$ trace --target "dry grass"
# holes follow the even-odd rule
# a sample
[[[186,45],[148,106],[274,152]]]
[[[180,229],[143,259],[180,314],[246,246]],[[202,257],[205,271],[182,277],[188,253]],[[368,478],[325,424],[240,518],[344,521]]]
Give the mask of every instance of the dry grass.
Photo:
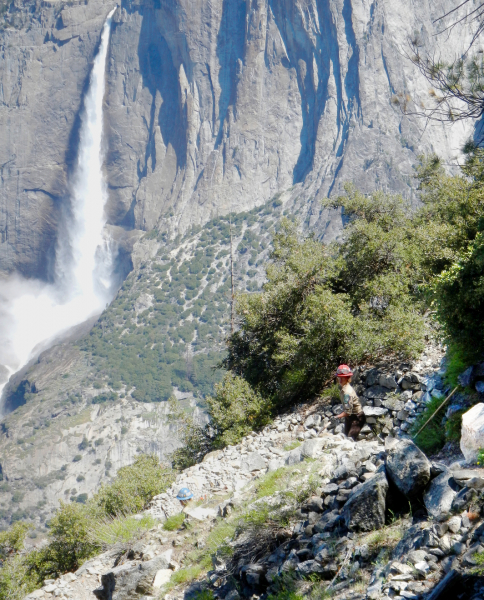
[[[406,528],[406,522],[403,520],[398,520],[390,525],[386,526],[379,530],[373,531],[363,536],[359,541],[360,544],[367,544],[371,554],[377,557],[377,562],[383,562],[388,559],[391,553],[403,536]]]

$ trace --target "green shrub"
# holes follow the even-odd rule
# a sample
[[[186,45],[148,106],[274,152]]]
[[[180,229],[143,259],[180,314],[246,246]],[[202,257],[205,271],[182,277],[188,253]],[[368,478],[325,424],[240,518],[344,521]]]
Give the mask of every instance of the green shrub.
[[[192,565],[187,567],[180,569],[172,574],[170,581],[170,587],[191,582],[195,580],[199,577],[202,572],[202,567],[199,565]]]
[[[445,430],[446,440],[456,442],[460,441],[461,436],[462,422],[462,416],[467,410],[460,410],[452,414],[448,419],[445,424]]]
[[[37,574],[40,579],[55,578],[66,572],[75,570],[86,560],[100,551],[100,545],[91,543],[88,539],[88,533],[93,517],[93,507],[76,503],[66,504],[61,501],[61,506],[49,523],[49,529],[50,543],[45,547],[37,551],[32,552],[26,557],[30,568]]]
[[[467,358],[469,363],[480,358],[484,350],[484,325],[481,318],[484,313],[484,234],[479,233],[466,250],[451,266],[438,275],[433,285],[434,299],[438,319],[444,325],[447,336],[454,344],[459,346]]]
[[[74,456],[73,461],[74,462],[78,462],[82,460],[82,455],[78,454]]]
[[[169,531],[173,531],[177,530],[181,527],[185,519],[185,515],[182,511],[181,513],[171,516],[167,518],[163,525],[163,529]]]
[[[62,503],[49,524],[49,542],[46,546],[23,557],[21,565],[14,565],[17,570],[21,568],[29,575],[29,581],[39,582],[47,578],[55,578],[65,572],[75,570],[86,560],[96,554],[104,547],[116,541],[127,541],[153,526],[155,521],[150,517],[140,519],[128,518],[129,513],[138,512],[156,495],[165,491],[174,479],[171,471],[160,466],[157,457],[144,455],[138,457],[132,465],[120,469],[113,483],[103,487],[90,501],[85,493],[73,498],[73,503]],[[15,548],[21,548],[28,526],[17,524],[7,532],[0,534],[0,556],[3,549],[11,554]],[[0,579],[11,575],[2,569],[0,573]]]
[[[115,515],[134,513],[141,511],[153,497],[165,491],[171,484],[174,478],[172,470],[161,467],[157,455],[142,455],[137,457],[132,465],[120,468],[113,483],[108,486],[104,485],[95,495],[93,500],[106,514]]]
[[[235,445],[246,435],[251,431],[261,427],[268,423],[270,419],[271,404],[270,400],[265,399],[242,378],[228,373],[221,383],[215,386],[215,395],[207,397],[206,401],[210,418],[210,425],[215,432],[213,447],[223,447],[227,445]]]
[[[33,527],[32,525],[24,522],[17,522],[8,530],[0,532],[0,558],[4,558],[7,556],[21,551],[23,547],[25,538],[27,534]]]
[[[30,593],[41,586],[42,582],[35,573],[31,569],[29,565],[23,557],[18,555],[14,555],[4,562],[0,570],[0,600],[22,600]]]
[[[82,440],[78,446],[79,450],[84,451],[89,446],[89,442],[87,438],[84,436]]]
[[[240,329],[229,338],[229,354],[224,363],[225,367],[243,377],[266,397],[272,397],[276,403],[292,402],[296,398],[300,401],[321,391],[334,372],[335,365],[345,361],[352,364],[392,354],[402,357],[417,356],[423,348],[424,332],[423,307],[414,298],[414,278],[419,270],[419,263],[409,269],[414,248],[407,239],[412,227],[402,199],[377,193],[365,198],[351,187],[346,198],[337,199],[352,219],[346,230],[344,242],[327,248],[311,237],[300,242],[295,227],[285,219],[275,239],[272,260],[266,270],[268,282],[264,286],[262,293],[240,295],[237,300]]]
[[[484,188],[482,184],[484,177],[484,150],[473,147],[469,150],[459,175],[446,175],[436,155],[423,160],[418,172],[424,205],[419,216],[424,251],[431,249],[429,253],[433,273],[437,276],[429,285],[433,306],[448,342],[457,344],[470,363],[484,352],[484,326],[480,317],[484,309]]]
[[[125,517],[103,518],[96,521],[90,527],[88,531],[88,538],[94,544],[106,548],[120,542],[122,543],[131,542],[136,539],[140,539],[145,532],[153,528],[156,524],[155,519],[150,515],[143,515],[141,519],[137,519],[133,517]]]
[[[118,395],[114,392],[110,392],[108,393],[104,393],[96,396],[91,400],[92,404],[102,404],[100,403],[110,402],[118,400]]]
[[[446,358],[445,375],[446,380],[454,389],[458,384],[458,376],[464,372],[469,365],[469,359],[465,350],[459,345],[453,342],[447,346]]]
[[[418,447],[427,454],[431,454],[440,450],[444,445],[446,440],[445,433],[445,429],[442,425],[442,420],[445,413],[443,411],[438,413],[414,440]],[[444,402],[445,398],[432,398],[430,402],[426,405],[424,412],[420,414],[411,429],[411,434],[415,435],[418,431],[430,417]]]

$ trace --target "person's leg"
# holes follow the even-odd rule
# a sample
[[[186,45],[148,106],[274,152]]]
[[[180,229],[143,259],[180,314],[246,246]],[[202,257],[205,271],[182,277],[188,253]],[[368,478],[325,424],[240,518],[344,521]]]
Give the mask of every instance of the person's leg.
[[[355,442],[357,439],[361,430],[362,426],[361,421],[359,417],[359,415],[355,415],[353,416],[352,417],[352,421],[351,426],[348,433],[348,437],[352,438]]]
[[[366,422],[366,416],[363,411],[357,415],[352,416],[353,420],[350,428],[348,433],[348,437],[350,437],[356,441],[362,428]]]
[[[344,417],[344,433],[347,437],[349,436],[349,432],[352,424],[352,417],[350,416],[346,416],[348,417]]]

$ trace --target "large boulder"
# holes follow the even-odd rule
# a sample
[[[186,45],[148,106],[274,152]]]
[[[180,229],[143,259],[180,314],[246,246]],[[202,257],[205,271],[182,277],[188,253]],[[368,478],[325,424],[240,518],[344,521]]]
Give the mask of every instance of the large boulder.
[[[387,451],[386,466],[387,474],[398,489],[401,492],[408,498],[414,498],[424,489],[430,480],[431,474],[431,464],[423,452],[410,440],[397,440],[393,438],[387,438],[385,442],[385,448]]]
[[[438,521],[443,521],[451,514],[452,504],[460,489],[457,483],[454,479],[451,471],[445,471],[432,480],[429,487],[424,494],[424,503],[429,515]]]
[[[157,574],[162,570],[168,569],[169,563],[167,556],[162,555],[154,559],[138,564],[131,561],[114,568],[101,576],[102,590],[99,591],[97,595],[105,600],[122,600],[135,597],[139,594],[143,595],[153,593],[153,587]]]
[[[312,438],[314,439],[305,440],[300,449],[301,454],[303,458],[314,458],[319,455],[322,451],[324,442],[321,438]]]
[[[251,472],[259,470],[265,470],[267,465],[267,464],[263,457],[257,452],[251,452],[241,458],[241,471]]]
[[[479,490],[484,489],[484,469],[457,469],[452,472],[453,477],[457,483],[461,488],[465,487]]]
[[[372,478],[354,488],[342,510],[342,516],[348,529],[355,531],[369,531],[383,527],[385,522],[386,497],[388,489],[388,482],[383,468],[380,468]]]
[[[477,458],[479,449],[484,448],[484,403],[479,403],[474,406],[462,416],[462,425],[460,445],[463,454],[467,462],[474,462]]]

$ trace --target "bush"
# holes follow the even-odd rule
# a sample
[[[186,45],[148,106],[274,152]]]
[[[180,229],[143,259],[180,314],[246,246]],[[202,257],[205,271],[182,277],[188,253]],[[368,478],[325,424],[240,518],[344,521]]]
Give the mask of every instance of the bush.
[[[74,462],[78,462],[82,460],[82,455],[78,454],[74,456],[73,461]]]
[[[418,172],[424,207],[419,215],[422,241],[424,252],[431,248],[429,254],[432,271],[436,278],[428,285],[438,321],[442,324],[447,343],[460,346],[460,351],[466,355],[468,363],[481,356],[484,351],[484,328],[481,317],[484,308],[484,188],[482,184],[484,179],[484,149],[471,148],[461,169],[463,174],[451,176],[446,174],[435,155],[423,160]]]
[[[88,536],[91,542],[106,548],[120,542],[125,543],[138,539],[147,531],[155,526],[156,522],[154,518],[150,515],[143,515],[142,519],[136,519],[132,517],[117,517],[109,519],[105,518],[98,521],[93,524],[88,532]]]
[[[79,450],[83,451],[87,449],[89,445],[89,443],[88,439],[84,436],[82,440],[79,444],[78,446]]]
[[[174,531],[180,529],[180,528],[184,522],[185,518],[185,514],[181,512],[181,513],[171,516],[167,518],[163,525],[163,529],[167,531]]]
[[[266,398],[272,398],[277,404],[303,400],[319,392],[332,377],[335,365],[344,362],[355,364],[391,354],[404,358],[418,355],[423,348],[424,332],[423,307],[414,293],[414,279],[420,268],[420,262],[412,260],[415,248],[408,239],[413,228],[402,199],[397,197],[386,197],[379,193],[364,197],[352,188],[347,188],[348,196],[338,199],[352,219],[346,229],[343,243],[328,248],[312,238],[299,241],[293,224],[283,219],[279,233],[275,236],[272,260],[266,270],[267,280],[262,293],[240,295],[237,300],[240,329],[229,338],[229,354],[223,366],[244,378]]]
[[[169,469],[163,468],[159,463],[157,455],[142,455],[137,457],[132,465],[121,468],[117,473],[115,481],[109,486],[104,486],[94,495],[94,502],[108,515],[118,515],[140,512],[153,497],[165,491],[174,480],[173,472]]]
[[[33,527],[32,525],[24,522],[16,522],[9,530],[0,532],[0,558],[4,558],[12,554],[19,552],[23,549],[24,541],[27,534]]]
[[[105,546],[115,542],[131,539],[143,530],[153,526],[151,516],[140,521],[126,517],[131,512],[137,512],[143,509],[154,496],[166,490],[173,480],[172,472],[160,466],[157,457],[144,455],[138,457],[132,465],[120,469],[116,478],[110,486],[104,486],[90,501],[85,493],[73,498],[73,503],[63,503],[49,523],[49,543],[41,549],[23,556],[21,560],[3,567],[0,571],[0,600],[4,598],[21,598],[34,589],[46,578],[55,578],[66,572],[75,570],[86,560],[96,554]],[[22,549],[24,537],[30,526],[18,522],[7,532],[0,533],[0,560],[3,555],[15,556]],[[16,596],[12,590],[18,588],[24,594]],[[18,587],[14,588],[10,582],[18,578]],[[2,596],[3,591],[2,584],[10,595]]]
[[[446,440],[445,429],[442,425],[442,420],[445,412],[437,414],[423,430],[414,440],[418,447],[422,449],[427,454],[431,454],[439,451],[444,445]],[[424,412],[419,415],[411,430],[411,434],[415,435],[417,432],[437,409],[444,402],[445,398],[433,399],[427,404]]]
[[[42,582],[31,569],[29,565],[22,556],[15,554],[3,563],[0,572],[0,600],[22,600],[30,593],[41,586]]]
[[[50,543],[45,547],[28,555],[27,559],[30,566],[37,574],[40,579],[55,578],[66,572],[76,570],[82,563],[100,550],[101,546],[88,542],[88,533],[94,514],[93,507],[76,503],[66,504],[61,501],[61,506],[49,523],[49,535],[51,539]]]
[[[478,361],[484,351],[484,324],[481,319],[484,312],[484,234],[479,233],[460,258],[438,276],[433,285],[434,301],[437,317],[444,326],[447,337],[464,352],[468,362]]]
[[[104,393],[96,396],[91,400],[92,404],[99,404],[107,402],[112,402],[118,400],[118,395],[114,392],[110,392],[108,393]]]
[[[235,445],[252,430],[262,427],[270,421],[271,405],[270,400],[265,399],[242,378],[228,373],[221,383],[215,385],[215,395],[206,399],[211,426],[215,433],[213,441],[213,447],[223,447],[227,445]]]

